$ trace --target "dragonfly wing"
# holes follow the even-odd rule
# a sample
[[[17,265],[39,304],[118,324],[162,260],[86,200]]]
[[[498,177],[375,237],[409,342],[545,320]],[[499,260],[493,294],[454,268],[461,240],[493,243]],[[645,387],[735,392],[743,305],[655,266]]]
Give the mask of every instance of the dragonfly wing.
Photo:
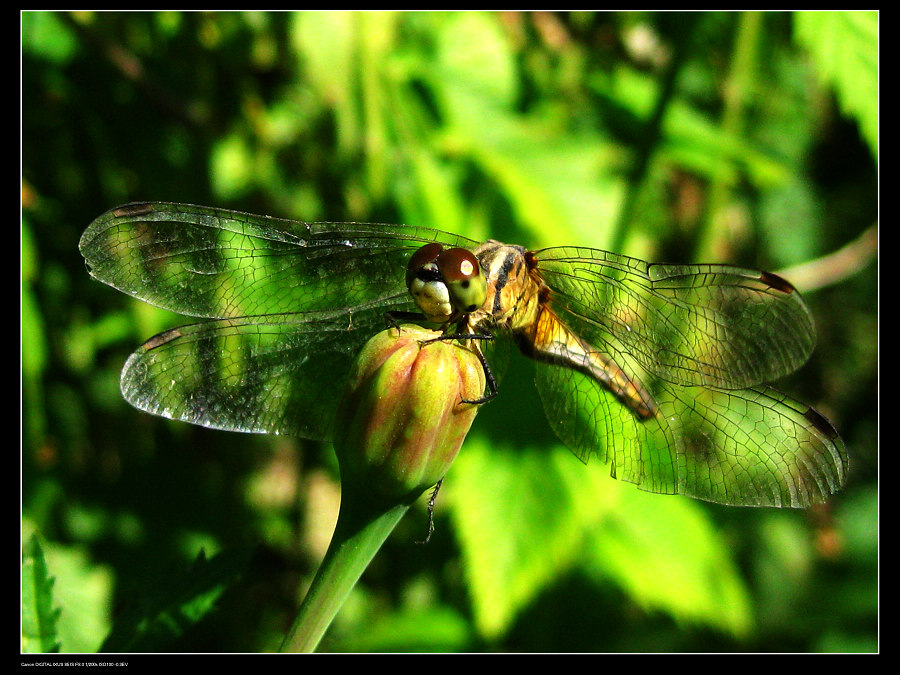
[[[586,463],[591,452],[610,465],[610,475],[652,492],[682,494],[717,503],[735,505],[802,507],[821,501],[842,487],[848,467],[847,449],[829,422],[813,409],[767,387],[733,390],[678,386],[641,372],[643,385],[648,387],[658,407],[657,415],[641,421],[593,379],[570,369],[538,363],[536,382],[549,422],[558,436]],[[626,361],[622,363],[636,373],[638,367]]]
[[[357,223],[305,223],[200,206],[166,203],[143,203],[121,206],[100,216],[85,230],[79,245],[92,276],[143,301],[186,315],[208,318],[231,318],[252,315],[330,310],[359,305],[405,293],[405,272],[408,259],[422,244],[437,241],[453,246],[474,248],[474,241],[426,228]]]
[[[337,404],[356,354],[370,337],[385,328],[385,304],[380,304],[337,312],[318,312],[223,319],[179,327],[154,336],[130,356],[120,377],[123,395],[132,405],[149,413],[217,429],[287,435],[330,441]]]
[[[539,272],[551,290],[549,305],[562,322],[589,344],[608,344],[635,359],[643,368],[671,382],[686,386],[708,386],[739,390],[785,376],[804,363],[815,345],[815,334],[811,315],[796,289],[776,275],[725,265],[652,265],[636,259],[599,250],[579,248],[556,248],[536,252]]]

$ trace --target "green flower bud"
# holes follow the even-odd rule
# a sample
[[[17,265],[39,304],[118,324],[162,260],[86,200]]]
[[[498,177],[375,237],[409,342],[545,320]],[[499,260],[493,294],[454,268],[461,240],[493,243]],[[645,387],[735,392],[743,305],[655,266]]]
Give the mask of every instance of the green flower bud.
[[[343,488],[367,490],[391,502],[411,501],[443,477],[456,455],[480,406],[462,401],[481,399],[485,385],[484,369],[477,355],[454,340],[434,340],[442,334],[412,324],[386,330],[372,338],[359,353],[338,411],[334,443],[340,465]]]

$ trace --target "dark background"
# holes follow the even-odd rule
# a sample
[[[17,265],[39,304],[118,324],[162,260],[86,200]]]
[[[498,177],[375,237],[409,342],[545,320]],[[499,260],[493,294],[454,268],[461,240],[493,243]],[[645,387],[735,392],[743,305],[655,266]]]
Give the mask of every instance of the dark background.
[[[413,509],[372,564],[321,648],[335,651],[871,651],[878,649],[877,336],[877,15],[821,15],[835,35],[795,14],[689,13],[23,13],[22,20],[22,540],[38,532],[53,576],[62,651],[96,651],[112,629],[129,651],[224,652],[275,650],[326,547],[340,492],[331,446],[216,432],[149,417],[128,407],[118,392],[118,374],[127,355],[151,334],[185,321],[137,302],[89,278],[77,249],[80,233],[104,210],[132,200],[164,200],[206,204],[304,220],[402,222],[531,245],[584,244],[654,260],[731,262],[783,273],[803,291],[815,317],[820,344],[807,366],[776,385],[823,411],[841,432],[852,458],[849,485],[826,506],[803,512],[728,508],[642,493],[610,480],[598,462],[585,468],[559,446],[543,419],[526,364],[512,364],[498,401],[485,408],[449,476],[432,544],[419,548],[425,512]],[[171,616],[180,619],[149,635],[127,627],[142,618]],[[192,615],[189,599],[212,600]],[[202,550],[217,564],[194,563]]]

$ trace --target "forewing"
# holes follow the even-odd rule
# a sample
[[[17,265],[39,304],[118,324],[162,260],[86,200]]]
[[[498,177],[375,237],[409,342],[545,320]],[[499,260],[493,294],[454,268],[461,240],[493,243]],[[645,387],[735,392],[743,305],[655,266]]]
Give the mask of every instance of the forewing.
[[[811,315],[796,289],[776,275],[725,265],[652,265],[636,259],[599,250],[580,248],[554,248],[535,252],[539,272],[551,290],[548,303],[556,315],[583,340],[612,355],[626,354],[647,371],[678,385],[742,389],[787,375],[804,363],[815,345],[815,334]]]
[[[422,244],[437,240],[450,246],[473,247],[475,242],[427,228],[352,223],[304,223],[200,206],[166,203],[141,203],[115,208],[96,219],[83,234],[79,247],[93,277],[146,302],[186,315],[208,318],[231,318],[254,315],[332,310],[356,306],[405,293],[405,271],[408,258]]]
[[[845,481],[848,464],[846,448],[831,424],[813,409],[768,387],[733,390],[676,386],[640,370],[638,365],[626,363],[649,389],[658,407],[658,415],[641,421],[594,380],[570,369],[538,363],[536,382],[549,422],[558,436],[586,463],[591,452],[610,465],[611,476],[639,485],[641,489],[659,493],[676,493],[722,504],[755,506],[806,507],[838,491]]]
[[[129,357],[121,376],[122,395],[137,408],[156,415],[218,429],[288,435],[320,440],[331,439],[337,404],[355,356],[366,341],[385,327],[384,304],[337,312],[318,312],[223,319],[174,328],[150,339]]]

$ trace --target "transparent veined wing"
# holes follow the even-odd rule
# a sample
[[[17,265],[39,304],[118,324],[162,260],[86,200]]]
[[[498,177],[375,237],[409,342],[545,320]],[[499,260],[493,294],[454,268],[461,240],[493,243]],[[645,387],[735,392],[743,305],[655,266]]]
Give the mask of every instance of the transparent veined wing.
[[[416,310],[404,285],[407,260],[422,244],[439,240],[450,246],[472,246],[472,241],[426,228],[350,223],[303,223],[199,206],[164,203],[144,203],[115,208],[96,219],[83,234],[79,247],[93,277],[141,300],[186,315],[217,320],[175,328],[153,337],[130,356],[120,377],[124,398],[140,409],[169,418],[226,430],[286,434],[322,440],[330,439],[337,399],[355,356],[367,339],[386,327],[386,313]]]
[[[829,422],[812,408],[765,386],[731,391],[709,387],[683,387],[646,374],[645,379],[660,411],[656,417],[640,420],[593,380],[578,372],[537,363],[536,384],[551,427],[563,442],[586,463],[591,453],[610,466],[610,475],[652,492],[678,494],[729,505],[804,507],[824,500],[843,486],[849,464],[845,445]]]
[[[783,377],[803,365],[815,346],[815,332],[811,315],[801,297],[788,282],[774,275],[727,265],[674,265],[654,264],[600,250],[568,247],[535,251],[541,275],[552,291],[548,303],[556,315],[585,341],[611,353],[623,353],[636,360],[642,368],[670,382],[686,386],[707,385],[724,388],[744,388]]]
[[[122,395],[134,406],[152,414],[222,430],[288,435],[324,441],[331,440],[338,400],[355,357],[367,340],[386,327],[383,303],[344,310],[244,317],[215,320],[173,328],[151,338],[128,358],[121,375]]]
[[[405,271],[408,258],[423,244],[438,240],[450,246],[475,246],[468,239],[426,228],[360,223],[308,223],[266,217],[222,209],[171,203],[143,203],[114,208],[93,221],[81,238],[80,249],[93,277],[141,300],[186,315],[207,318],[231,318],[254,315],[328,310],[357,306],[384,299],[395,303],[402,296],[410,309],[414,308],[405,288]]]
[[[536,382],[549,422],[562,441],[585,463],[593,453],[610,466],[610,475],[655,493],[677,493],[722,504],[801,507],[823,500],[843,486],[849,464],[845,445],[829,422],[814,409],[760,383],[792,372],[807,359],[815,340],[809,311],[794,288],[774,275],[723,265],[650,265],[639,260],[596,250],[565,248],[537,252],[538,268],[549,287],[548,307],[565,326],[624,372],[657,406],[654,416],[638,416],[590,376],[572,370],[538,362]]]

